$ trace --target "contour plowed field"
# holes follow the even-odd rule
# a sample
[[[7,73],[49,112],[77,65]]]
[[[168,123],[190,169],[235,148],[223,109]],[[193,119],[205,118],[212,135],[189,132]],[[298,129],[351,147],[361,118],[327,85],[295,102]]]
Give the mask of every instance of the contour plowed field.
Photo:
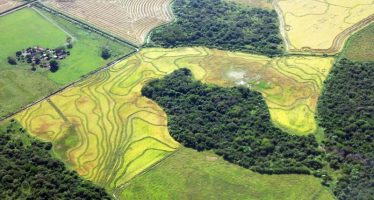
[[[181,67],[187,67],[191,69],[196,77],[204,82],[214,83],[224,86],[243,85],[262,92],[270,109],[273,121],[282,127],[293,131],[297,134],[305,134],[312,133],[316,128],[314,117],[315,107],[323,82],[331,67],[332,58],[308,57],[302,57],[270,58],[241,53],[233,53],[203,48],[179,48],[177,49],[146,49],[111,68],[90,78],[86,81],[30,108],[21,113],[16,117],[31,134],[43,139],[54,143],[55,151],[58,156],[85,177],[107,187],[111,191],[120,194],[123,186],[135,176],[176,149],[178,145],[169,135],[167,127],[166,115],[161,108],[151,101],[141,96],[140,90],[146,82],[153,78],[159,78]]]
[[[84,82],[34,106],[21,113],[16,117],[31,134],[44,140],[53,142],[55,154],[81,175],[107,188],[109,192],[116,194],[121,192],[124,185],[136,175],[171,153],[179,146],[168,133],[166,115],[158,105],[147,99],[142,97],[140,91],[145,82],[162,74],[157,68],[146,66],[141,66],[141,58],[133,57],[104,72],[98,74]]]
[[[281,26],[287,45],[290,51],[303,52],[303,51],[307,52],[311,51],[313,52],[334,54],[340,51],[348,37],[354,32],[374,21],[374,0],[324,0],[274,0],[274,6],[280,16],[282,25]]]
[[[84,0],[64,1],[53,0],[49,1],[45,1],[46,5],[50,6],[57,9],[62,12],[66,13],[106,31],[130,41],[139,45],[144,42],[148,33],[155,27],[171,21],[173,17],[169,8],[170,0],[151,0],[153,1],[141,0],[134,1],[128,0],[113,1],[107,0],[102,1],[88,0]]]

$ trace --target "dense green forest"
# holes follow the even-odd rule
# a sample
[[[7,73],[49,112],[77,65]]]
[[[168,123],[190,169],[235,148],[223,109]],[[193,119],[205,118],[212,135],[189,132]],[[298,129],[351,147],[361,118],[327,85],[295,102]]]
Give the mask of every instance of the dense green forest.
[[[282,53],[283,44],[279,32],[277,15],[275,11],[258,8],[254,8],[220,0],[202,0],[198,1],[188,0],[176,0],[173,5],[173,11],[176,17],[176,22],[161,27],[154,30],[151,35],[151,40],[155,45],[164,47],[195,46],[204,46],[227,50],[235,50],[247,52],[252,52],[264,54],[271,56],[278,55]]]
[[[373,199],[374,195],[374,114],[374,62],[366,63],[353,62],[346,59],[342,59],[336,63],[329,77],[325,83],[325,88],[318,104],[318,109],[320,125],[325,128],[325,132],[326,138],[324,142],[328,153],[327,159],[333,169],[342,171],[343,176],[339,179],[334,191],[335,195],[340,199],[359,199],[366,200]]]
[[[142,90],[143,95],[153,100],[163,107],[167,114],[169,123],[169,129],[172,136],[184,145],[199,150],[212,150],[229,161],[250,169],[260,172],[267,173],[306,173],[315,172],[323,167],[321,160],[322,153],[319,149],[314,136],[294,136],[286,133],[277,128],[272,124],[267,106],[261,94],[242,87],[224,88],[212,85],[202,84],[201,82],[192,80],[191,72],[187,69],[181,69],[161,79],[150,81]]]
[[[0,199],[23,199],[27,200],[52,199],[73,199],[80,200],[87,199],[91,200],[95,199],[99,200],[106,199],[110,199],[107,193],[102,189],[79,177],[77,173],[66,169],[63,163],[55,159],[49,154],[52,147],[50,143],[41,142],[31,137],[19,126],[17,122],[13,121],[0,125]]]

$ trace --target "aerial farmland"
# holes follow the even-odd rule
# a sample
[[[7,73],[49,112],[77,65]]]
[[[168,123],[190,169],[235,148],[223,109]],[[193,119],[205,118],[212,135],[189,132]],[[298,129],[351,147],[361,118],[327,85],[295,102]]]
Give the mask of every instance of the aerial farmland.
[[[69,1],[51,0],[29,1],[0,0],[0,199],[73,199],[154,200],[195,199],[334,200],[372,200],[373,195],[374,125],[374,93],[373,32],[374,0],[174,0],[141,0],[137,1],[121,0],[75,0]]]
[[[112,1],[98,1],[92,0],[88,1],[84,0],[64,1],[52,0],[54,1],[46,1],[46,4],[58,10],[71,15],[77,18],[129,41],[139,45],[143,44],[148,34],[153,28],[172,21],[173,15],[169,8],[170,0],[159,0],[151,1],[143,0],[134,2],[130,0]]]

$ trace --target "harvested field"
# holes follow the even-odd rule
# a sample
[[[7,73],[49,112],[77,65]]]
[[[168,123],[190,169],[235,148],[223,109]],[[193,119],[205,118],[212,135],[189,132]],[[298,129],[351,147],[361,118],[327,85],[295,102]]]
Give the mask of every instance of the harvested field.
[[[0,0],[0,13],[4,12],[13,8],[22,4],[21,3],[19,0]]]
[[[273,4],[281,19],[281,28],[287,44],[288,48],[291,52],[312,52],[334,54],[340,51],[344,45],[344,43],[352,33],[364,27],[374,21],[374,0],[328,0],[324,1],[306,0],[274,0]]]
[[[150,1],[144,0],[135,1],[127,0],[114,1],[108,0],[99,1],[91,0],[83,0],[65,1],[52,0],[48,1],[45,1],[45,4],[65,13],[73,16],[96,27],[139,45],[143,44],[148,34],[153,28],[165,23],[172,21],[172,14],[169,8],[170,0],[154,0]]]

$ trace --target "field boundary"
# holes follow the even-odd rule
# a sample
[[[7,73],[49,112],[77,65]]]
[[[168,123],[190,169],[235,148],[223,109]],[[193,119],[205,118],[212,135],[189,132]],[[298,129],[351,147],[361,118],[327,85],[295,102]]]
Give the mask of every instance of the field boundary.
[[[84,75],[79,79],[68,84],[50,94],[46,96],[27,105],[23,106],[18,110],[14,112],[8,114],[2,117],[0,117],[0,122],[2,122],[10,118],[27,109],[53,96],[58,94],[66,89],[70,88],[83,81],[87,78],[93,75],[106,70],[120,62],[126,59],[139,51],[139,49],[136,49],[131,52],[121,57],[120,57],[113,61],[107,64],[102,67],[88,73]]]
[[[63,18],[73,23],[78,24],[83,27],[83,28],[94,32],[98,34],[121,43],[128,45],[136,49],[140,48],[141,47],[137,45],[124,39],[120,38],[117,36],[102,30],[92,25],[82,21],[62,12],[56,10],[39,2],[35,2],[34,6],[38,8],[42,9],[53,14]]]
[[[144,47],[148,47],[146,46],[150,43],[152,34],[154,30],[162,27],[175,22],[177,21],[177,19],[174,13],[172,8],[175,2],[175,0],[172,0],[169,4],[168,9],[172,16],[172,20],[169,22],[167,22],[156,27],[155,27],[146,35],[145,40],[141,46]]]
[[[34,3],[38,0],[34,0],[34,1],[27,2],[23,4],[19,5],[15,7],[0,13],[0,17],[2,16],[6,16],[4,15],[10,14],[24,8],[29,5]]]

